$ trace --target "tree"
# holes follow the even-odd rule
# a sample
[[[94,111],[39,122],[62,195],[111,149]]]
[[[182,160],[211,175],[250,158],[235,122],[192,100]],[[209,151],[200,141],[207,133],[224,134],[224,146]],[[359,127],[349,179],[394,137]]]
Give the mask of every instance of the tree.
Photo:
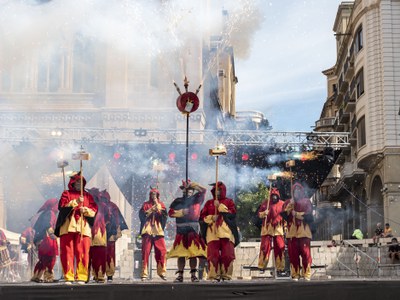
[[[239,191],[237,195],[237,200],[236,204],[237,210],[237,224],[241,232],[243,240],[246,241],[252,238],[260,238],[260,229],[255,226],[256,222],[258,218],[256,214],[259,207],[263,201],[265,199],[269,198],[269,190],[264,183],[259,183],[253,190]]]

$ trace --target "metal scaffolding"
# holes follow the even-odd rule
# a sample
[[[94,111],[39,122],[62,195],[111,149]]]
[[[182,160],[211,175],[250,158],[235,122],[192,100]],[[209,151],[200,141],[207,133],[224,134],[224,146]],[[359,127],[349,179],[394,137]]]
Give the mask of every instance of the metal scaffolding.
[[[79,143],[97,143],[110,145],[119,144],[141,144],[145,143],[166,144],[181,144],[185,143],[185,130],[157,129],[104,128],[76,127],[60,127],[54,128],[46,127],[24,126],[0,126],[0,140],[7,143],[32,142],[53,142],[61,144],[65,144],[74,142]],[[190,143],[195,144],[214,145],[261,146],[281,148],[290,147],[294,148],[301,147],[306,147],[309,149],[318,150],[330,147],[337,149],[349,147],[349,133],[345,132],[287,132],[255,130],[190,130]]]

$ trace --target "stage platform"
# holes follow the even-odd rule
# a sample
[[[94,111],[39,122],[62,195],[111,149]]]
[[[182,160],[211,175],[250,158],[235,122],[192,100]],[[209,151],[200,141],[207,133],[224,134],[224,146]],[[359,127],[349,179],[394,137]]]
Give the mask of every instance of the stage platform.
[[[312,299],[324,300],[389,299],[398,299],[400,292],[400,280],[322,280],[306,282],[301,280],[297,282],[289,280],[257,280],[247,281],[237,280],[219,283],[204,282],[194,283],[152,282],[130,281],[116,281],[112,283],[100,284],[91,283],[83,285],[66,285],[62,282],[50,284],[25,282],[17,283],[0,283],[0,300],[16,300],[71,299],[75,300],[79,299],[108,300],[116,299],[120,300],[137,299],[154,299],[161,300],[172,299],[176,300],[181,299],[190,300],[203,299],[271,299],[275,300]]]

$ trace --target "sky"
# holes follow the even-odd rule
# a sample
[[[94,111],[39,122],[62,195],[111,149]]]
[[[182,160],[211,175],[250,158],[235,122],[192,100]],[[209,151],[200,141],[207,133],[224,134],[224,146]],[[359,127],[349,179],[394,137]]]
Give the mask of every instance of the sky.
[[[236,110],[255,110],[264,113],[275,131],[310,131],[318,119],[327,96],[326,77],[321,72],[335,65],[336,57],[336,45],[333,27],[338,7],[342,1],[336,0],[274,0],[270,1],[260,1],[263,12],[263,21],[254,35],[247,58],[235,57],[235,69],[238,79],[236,87]]]

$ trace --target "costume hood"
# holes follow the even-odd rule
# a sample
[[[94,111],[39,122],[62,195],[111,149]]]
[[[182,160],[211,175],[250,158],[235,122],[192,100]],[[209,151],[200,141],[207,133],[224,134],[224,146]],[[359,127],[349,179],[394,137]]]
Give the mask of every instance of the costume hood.
[[[220,181],[218,181],[218,189],[220,192],[219,199],[225,199],[226,197],[226,187],[224,183]],[[211,189],[211,192],[214,198],[215,198],[216,183],[215,185],[215,183],[211,183],[213,184],[209,184],[214,187]]]
[[[71,176],[70,175],[70,180],[68,184],[69,191],[70,190],[75,190],[75,188],[73,186],[76,181],[80,182],[81,178],[82,177],[83,177],[82,184],[83,182],[83,189],[85,188],[86,184],[86,179],[82,176],[80,172],[79,172],[75,174]]]

